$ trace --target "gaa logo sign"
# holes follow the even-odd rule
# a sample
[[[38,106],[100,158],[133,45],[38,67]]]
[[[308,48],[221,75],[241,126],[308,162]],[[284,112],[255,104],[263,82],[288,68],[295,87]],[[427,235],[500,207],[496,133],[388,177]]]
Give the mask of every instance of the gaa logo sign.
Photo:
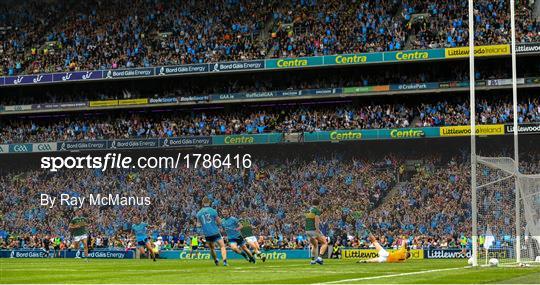
[[[39,143],[33,145],[33,150],[36,152],[48,152],[55,151],[56,149],[55,143]]]
[[[19,153],[32,152],[33,146],[32,144],[11,144],[13,145],[9,145],[9,152],[12,153]]]
[[[38,150],[50,151],[51,149],[51,147],[49,145],[45,144],[39,144],[38,146]]]
[[[29,150],[27,145],[15,145],[14,147],[14,151],[17,152],[28,152]]]

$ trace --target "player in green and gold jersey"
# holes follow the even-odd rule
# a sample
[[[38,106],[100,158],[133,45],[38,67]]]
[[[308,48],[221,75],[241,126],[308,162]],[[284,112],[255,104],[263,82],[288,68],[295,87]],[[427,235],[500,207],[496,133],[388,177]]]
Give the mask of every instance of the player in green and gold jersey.
[[[307,237],[308,237],[312,247],[312,259],[311,263],[312,265],[317,263],[321,265],[323,264],[323,260],[321,256],[326,252],[328,245],[327,239],[320,230],[320,217],[321,213],[319,209],[318,209],[320,202],[317,198],[312,201],[312,205],[309,210],[305,215],[305,228]],[[320,250],[318,249],[320,244]]]
[[[88,242],[87,219],[83,215],[82,210],[78,207],[75,211],[75,215],[70,222],[69,227],[73,240],[74,249],[80,251],[79,242],[82,242],[84,249],[84,257],[87,258],[88,256],[88,247],[87,240]]]
[[[266,257],[265,256],[261,254],[260,248],[256,237],[255,236],[253,232],[253,227],[250,221],[247,217],[244,217],[244,218],[240,220],[240,226],[238,229],[244,238],[246,242],[253,251],[254,255],[260,259],[264,262],[266,261]]]

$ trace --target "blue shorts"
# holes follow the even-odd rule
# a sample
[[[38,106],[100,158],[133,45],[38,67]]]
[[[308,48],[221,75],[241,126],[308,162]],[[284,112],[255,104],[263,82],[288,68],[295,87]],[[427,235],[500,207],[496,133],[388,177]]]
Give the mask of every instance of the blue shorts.
[[[245,240],[242,238],[232,238],[234,239],[229,239],[229,244],[233,244],[233,243],[240,247],[244,245],[245,245]]]
[[[207,243],[214,243],[222,239],[222,236],[219,234],[215,234],[217,235],[206,236],[205,238]]]
[[[148,239],[143,240],[145,241],[137,241],[137,245],[140,247],[143,246],[141,247],[145,247],[148,241]]]

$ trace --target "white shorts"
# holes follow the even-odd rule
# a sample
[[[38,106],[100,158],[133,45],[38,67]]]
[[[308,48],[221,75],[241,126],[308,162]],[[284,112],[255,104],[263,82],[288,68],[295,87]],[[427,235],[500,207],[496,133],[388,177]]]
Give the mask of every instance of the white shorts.
[[[88,238],[88,235],[86,234],[78,236],[76,236],[74,238],[74,242],[78,242]]]
[[[385,249],[381,249],[378,253],[379,257],[378,256],[378,261],[379,263],[383,263],[386,262],[389,255],[389,254]]]
[[[306,231],[306,234],[308,238],[315,238],[315,239],[324,236],[318,231]]]
[[[257,243],[257,240],[255,236],[248,236],[250,237],[246,237],[245,240],[246,242],[251,243]]]

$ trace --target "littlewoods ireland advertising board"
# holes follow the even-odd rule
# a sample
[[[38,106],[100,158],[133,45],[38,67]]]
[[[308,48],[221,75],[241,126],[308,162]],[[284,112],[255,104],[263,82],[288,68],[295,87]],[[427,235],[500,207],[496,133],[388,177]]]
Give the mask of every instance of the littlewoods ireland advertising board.
[[[465,136],[469,136],[471,132],[471,126],[451,126],[449,127],[440,127],[440,136],[442,137]],[[480,136],[497,135],[505,135],[505,126],[501,124],[495,125],[480,125],[476,126],[476,135]]]
[[[343,249],[341,257],[343,259],[349,259],[366,260],[379,257],[378,251],[374,249]],[[424,250],[420,249],[412,249],[410,251],[411,255],[410,259],[424,259]],[[391,252],[396,251],[393,249],[389,249],[386,251]]]
[[[465,259],[471,257],[471,252],[472,251],[468,250],[463,254],[461,249],[437,249],[431,248],[427,249],[410,249],[411,259]],[[365,260],[375,258],[379,256],[377,251],[374,249],[343,249],[341,259],[348,259]],[[491,249],[488,258],[507,258],[510,253],[509,249]],[[387,249],[388,252],[396,251],[392,249]],[[480,257],[485,259],[485,255],[481,254]]]
[[[508,55],[510,54],[510,45],[492,45],[490,46],[476,46],[474,49],[474,55],[477,57],[495,56]],[[445,48],[445,58],[460,58],[469,56],[469,47],[459,47],[455,48]]]

